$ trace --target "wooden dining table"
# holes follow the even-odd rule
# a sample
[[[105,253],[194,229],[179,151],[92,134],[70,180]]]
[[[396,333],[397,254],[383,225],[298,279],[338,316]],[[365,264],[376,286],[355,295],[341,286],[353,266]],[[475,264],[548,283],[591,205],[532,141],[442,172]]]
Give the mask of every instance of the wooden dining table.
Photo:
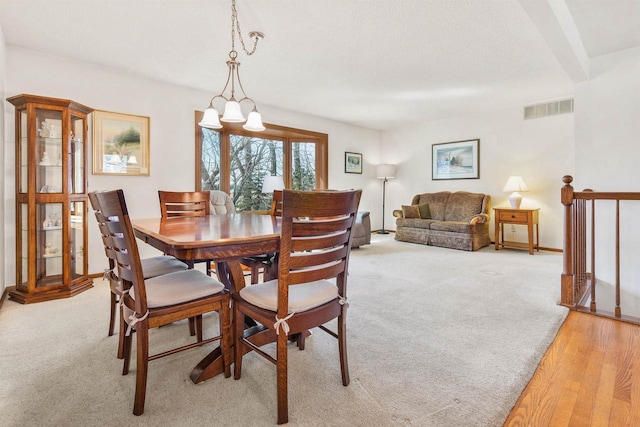
[[[244,257],[279,252],[281,218],[268,215],[237,213],[235,214],[213,215],[197,217],[181,217],[138,219],[133,219],[132,224],[136,237],[165,253],[192,264],[196,260],[209,259],[215,261],[217,275],[231,293],[238,292],[245,286],[244,275],[239,260]],[[221,349],[217,347],[195,367],[190,376],[193,383],[198,383],[223,372]],[[276,340],[273,331],[257,326],[248,325],[244,336],[251,336],[251,341],[258,346]]]

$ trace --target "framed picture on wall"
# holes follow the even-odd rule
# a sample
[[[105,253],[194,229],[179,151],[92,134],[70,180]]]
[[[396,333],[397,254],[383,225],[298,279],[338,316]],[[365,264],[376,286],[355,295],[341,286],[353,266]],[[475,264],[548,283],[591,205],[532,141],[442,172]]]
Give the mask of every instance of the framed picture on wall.
[[[469,140],[435,144],[432,145],[432,180],[438,180],[467,179],[479,179],[479,149],[480,139]]]
[[[349,173],[362,174],[362,153],[345,152],[345,173]]]
[[[93,174],[122,175],[149,175],[150,160],[149,148],[150,144],[149,131],[149,117],[95,110],[92,114],[93,138]]]

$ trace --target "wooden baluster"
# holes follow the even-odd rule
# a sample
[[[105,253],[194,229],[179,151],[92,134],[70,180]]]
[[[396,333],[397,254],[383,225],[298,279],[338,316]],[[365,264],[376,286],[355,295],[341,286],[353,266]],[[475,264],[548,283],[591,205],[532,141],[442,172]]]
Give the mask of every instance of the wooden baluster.
[[[592,199],[591,204],[591,269],[591,296],[590,311],[595,313],[596,309],[596,287],[595,248],[595,240],[596,242],[595,233],[595,199]],[[592,191],[590,190],[584,190],[587,191]]]
[[[565,207],[564,230],[563,271],[561,277],[561,305],[570,306],[574,305],[573,267],[572,262],[572,251],[573,247],[572,230],[573,187],[571,185],[573,178],[567,175],[562,178],[564,185],[561,190],[561,202]]]
[[[616,250],[615,278],[616,276],[615,289],[616,306],[615,309],[615,317],[621,317],[620,296],[620,217],[620,200],[616,198],[616,240],[615,244]]]

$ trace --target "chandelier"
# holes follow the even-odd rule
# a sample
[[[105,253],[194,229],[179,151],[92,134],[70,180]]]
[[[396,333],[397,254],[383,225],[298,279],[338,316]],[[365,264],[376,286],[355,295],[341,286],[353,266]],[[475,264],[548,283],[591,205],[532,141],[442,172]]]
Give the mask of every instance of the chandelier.
[[[236,1],[232,0],[231,5],[231,50],[229,53],[229,59],[226,63],[228,67],[228,75],[226,83],[221,93],[212,98],[209,105],[206,109],[203,117],[199,124],[202,127],[213,129],[221,129],[222,125],[219,121],[230,123],[241,123],[246,122],[243,126],[244,129],[250,131],[264,131],[265,127],[263,125],[261,116],[257,109],[255,102],[247,96],[240,80],[239,69],[240,63],[236,61],[238,53],[235,49],[236,29],[243,50],[249,56],[253,54],[256,50],[258,41],[264,37],[263,33],[256,31],[249,32],[249,37],[255,40],[251,51],[247,50],[241,31],[236,8]],[[213,104],[217,98],[221,98],[226,101],[223,115],[220,119],[218,113]],[[252,109],[245,120],[240,105],[249,101],[252,105]],[[236,83],[241,93],[242,97],[236,101]],[[225,95],[226,90],[230,88],[230,93]]]

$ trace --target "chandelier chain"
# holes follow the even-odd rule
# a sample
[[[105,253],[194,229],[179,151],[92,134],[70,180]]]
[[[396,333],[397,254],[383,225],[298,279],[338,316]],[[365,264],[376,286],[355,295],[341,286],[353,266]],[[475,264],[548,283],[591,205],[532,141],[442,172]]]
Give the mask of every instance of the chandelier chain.
[[[257,48],[257,44],[260,38],[264,37],[262,33],[257,32],[253,32],[249,33],[250,37],[254,37],[254,42],[252,50],[250,52],[246,47],[245,42],[243,38],[237,13],[236,4],[235,0],[232,0],[231,32],[232,46],[232,51],[230,52],[235,52],[235,32],[237,27],[238,36],[241,43],[242,48],[247,55],[250,56],[255,52]]]

